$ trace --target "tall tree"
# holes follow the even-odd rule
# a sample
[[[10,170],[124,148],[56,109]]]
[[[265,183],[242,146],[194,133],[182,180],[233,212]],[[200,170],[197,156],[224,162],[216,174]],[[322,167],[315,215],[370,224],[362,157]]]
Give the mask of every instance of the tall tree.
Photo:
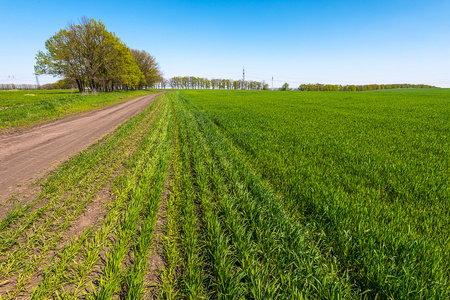
[[[153,57],[144,51],[139,52],[140,56],[136,59],[130,49],[113,33],[107,31],[105,25],[100,21],[83,17],[78,24],[70,23],[66,29],[62,29],[45,42],[46,52],[40,51],[36,56],[35,74],[48,74],[73,79],[77,84],[79,91],[83,92],[88,87],[93,91],[101,90],[106,91],[118,88],[125,89],[142,87],[142,85],[152,85],[161,79],[159,68]],[[137,62],[141,63],[140,67]]]
[[[136,50],[132,49],[131,52],[134,58],[135,59],[140,70],[143,74],[145,78],[144,84],[146,87],[150,87],[154,86],[157,82],[162,82],[163,78],[158,64],[153,56],[152,56],[144,50]]]

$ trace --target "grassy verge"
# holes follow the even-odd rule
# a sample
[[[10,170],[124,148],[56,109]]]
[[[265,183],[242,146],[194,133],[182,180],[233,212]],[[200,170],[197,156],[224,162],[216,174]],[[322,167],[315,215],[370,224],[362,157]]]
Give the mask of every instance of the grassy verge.
[[[18,91],[4,91],[0,92],[0,131],[10,128],[21,128],[30,126],[59,118],[94,110],[128,100],[134,98],[150,94],[156,92],[151,90],[139,91],[120,91],[107,93],[91,94],[81,94],[74,90],[23,90]]]

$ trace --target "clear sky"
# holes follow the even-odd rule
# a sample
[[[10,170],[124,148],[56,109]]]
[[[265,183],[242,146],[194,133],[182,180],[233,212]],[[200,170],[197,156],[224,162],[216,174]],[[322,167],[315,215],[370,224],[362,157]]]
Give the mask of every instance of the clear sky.
[[[275,88],[287,81],[294,88],[303,83],[358,84],[383,83],[422,83],[450,88],[450,0],[408,1],[385,0],[369,1],[354,0],[330,1],[150,1],[47,1],[0,0],[0,83],[34,83],[33,68],[37,51],[44,50],[45,41],[70,21],[77,22],[83,16],[100,20],[131,48],[145,50],[154,56],[160,65],[165,77],[193,75],[210,78],[241,79],[244,66],[247,80],[264,80],[271,85],[273,75]],[[41,83],[56,81],[51,77],[41,77]]]

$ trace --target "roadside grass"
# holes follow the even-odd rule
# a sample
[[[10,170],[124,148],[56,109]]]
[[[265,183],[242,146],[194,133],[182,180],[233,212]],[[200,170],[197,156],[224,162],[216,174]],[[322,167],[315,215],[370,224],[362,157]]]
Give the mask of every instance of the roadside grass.
[[[13,128],[21,128],[30,126],[64,117],[94,110],[128,100],[134,98],[157,92],[153,90],[121,91],[93,94],[82,94],[75,90],[20,90],[18,91],[4,91],[0,92],[0,132],[6,129]]]

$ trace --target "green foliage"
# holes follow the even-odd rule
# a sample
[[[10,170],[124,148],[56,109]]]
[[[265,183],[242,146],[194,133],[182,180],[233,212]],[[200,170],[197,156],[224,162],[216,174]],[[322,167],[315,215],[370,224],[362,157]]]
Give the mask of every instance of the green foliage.
[[[52,89],[75,89],[77,86],[76,82],[73,79],[69,78],[63,78],[65,79],[61,79],[54,83],[44,84],[46,85],[42,85],[38,88],[43,89],[49,90]]]
[[[137,61],[128,47],[113,33],[107,31],[105,25],[100,21],[83,17],[78,25],[70,24],[66,29],[62,29],[45,42],[46,52],[39,51],[36,56],[36,63],[35,70],[36,74],[48,74],[69,78],[75,81],[81,93],[88,88],[92,91],[110,91],[116,89],[128,89],[141,87],[143,82],[151,77],[150,73],[160,72],[154,60],[153,69],[141,71]],[[149,82],[153,84],[161,79],[153,76]]]
[[[395,89],[418,88],[437,88],[429,85],[419,84],[381,84],[359,85],[346,85],[344,86],[340,85],[322,84],[318,83],[316,84],[301,84],[298,88],[298,90],[303,91],[367,91],[376,90]]]
[[[230,89],[239,90],[237,89],[246,90],[259,90],[263,89],[263,83],[255,81],[244,81],[240,80],[234,81],[230,79],[214,79],[200,78],[192,76],[188,76],[180,77],[171,77],[168,82],[173,89],[225,89],[232,90]]]
[[[134,58],[135,59],[140,70],[144,76],[143,80],[141,80],[140,84],[141,86],[150,87],[154,86],[158,82],[162,82],[162,75],[159,69],[159,65],[156,63],[155,58],[150,55],[150,54],[143,50],[141,51],[132,49],[131,52]]]
[[[282,85],[283,86],[278,89],[281,91],[286,91],[290,90],[289,85],[288,83],[285,83]]]

